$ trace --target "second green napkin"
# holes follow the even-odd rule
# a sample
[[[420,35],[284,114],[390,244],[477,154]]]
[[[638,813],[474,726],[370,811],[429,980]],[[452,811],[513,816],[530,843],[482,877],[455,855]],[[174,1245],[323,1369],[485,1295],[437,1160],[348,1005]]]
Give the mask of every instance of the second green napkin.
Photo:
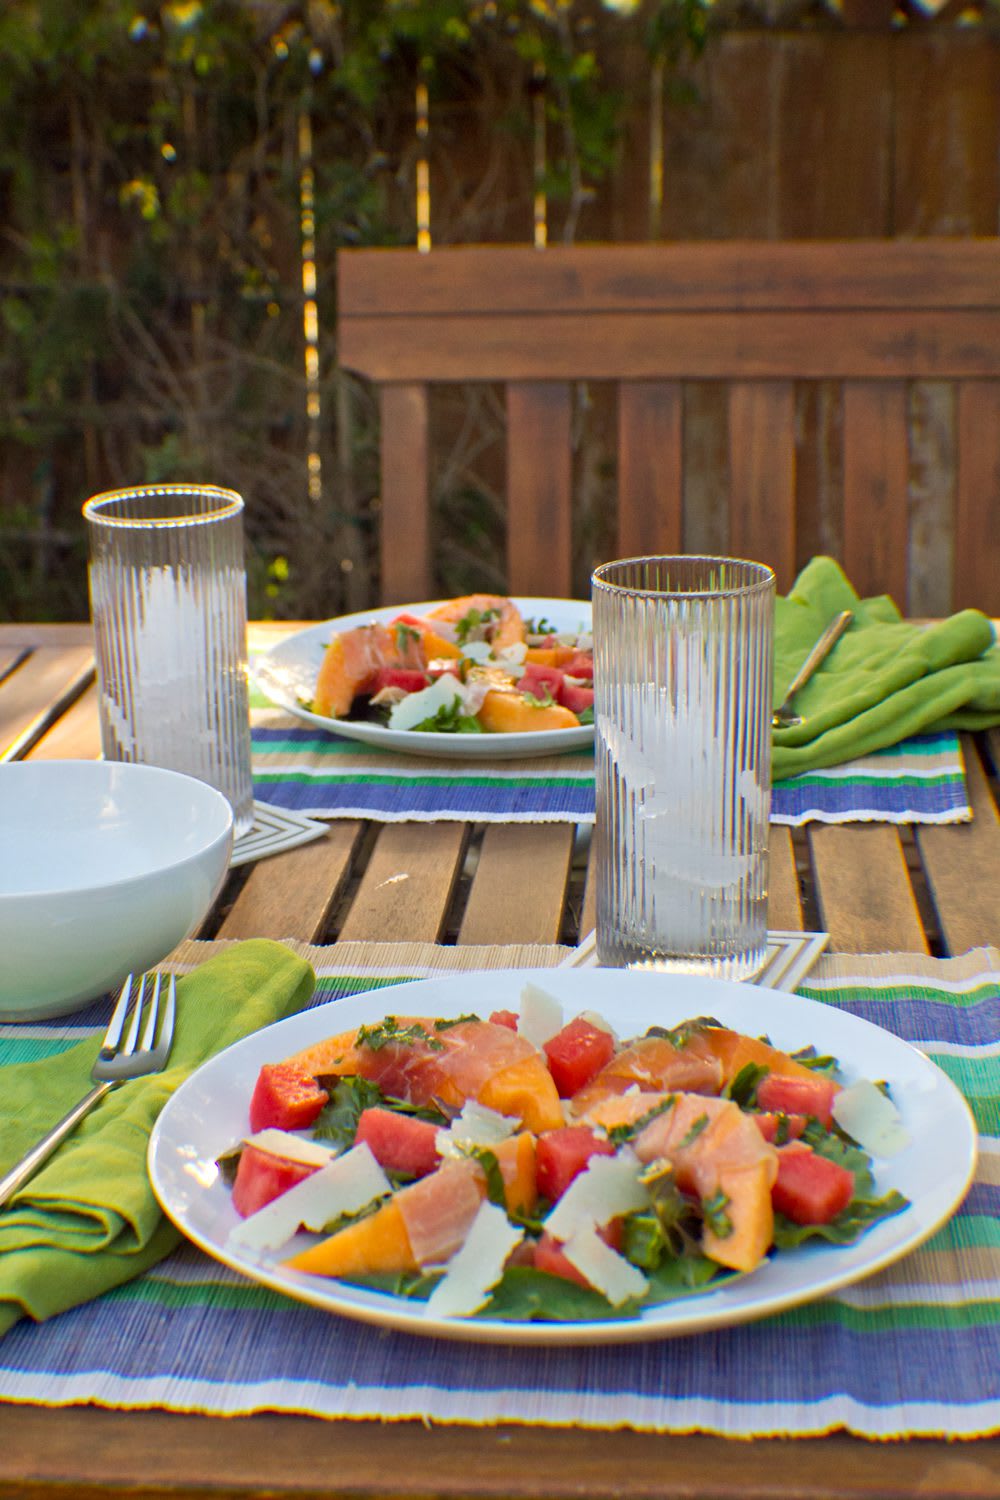
[[[1000,723],[1000,653],[989,618],[977,610],[964,610],[944,620],[925,626],[905,621],[889,596],[860,599],[835,560],[822,556],[813,559],[801,572],[788,595],[776,600],[774,703],[782,701],[789,682],[831,618],[845,608],[854,612],[854,622],[794,702],[803,723],[773,733],[772,775],[775,780],[855,759],[919,733],[943,729],[978,729]]]
[[[147,1176],[146,1153],[152,1124],[172,1092],[203,1061],[244,1036],[303,1008],[316,984],[312,967],[282,943],[256,939],[233,945],[178,981],[175,1039],[168,1068],[163,1073],[123,1084],[106,1097],[0,1214],[0,1335],[25,1314],[39,1320],[89,1300],[147,1270],[174,1247],[180,1235],[161,1213]],[[90,1088],[90,1072],[101,1038],[92,1037],[44,1060],[10,1065],[0,1070],[4,1120],[0,1146],[0,1173],[7,1170]]]

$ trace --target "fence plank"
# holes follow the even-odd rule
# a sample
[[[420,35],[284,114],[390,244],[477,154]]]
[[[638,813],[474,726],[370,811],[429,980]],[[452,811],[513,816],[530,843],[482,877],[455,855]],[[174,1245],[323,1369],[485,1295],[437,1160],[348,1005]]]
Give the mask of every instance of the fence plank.
[[[1000,382],[964,382],[959,386],[958,407],[959,452],[954,533],[954,608],[975,607],[1000,616]]]
[[[847,571],[860,595],[890,593],[902,609],[906,609],[908,509],[907,504],[908,473],[905,388],[901,382],[849,382],[844,388],[844,494],[844,558]]]

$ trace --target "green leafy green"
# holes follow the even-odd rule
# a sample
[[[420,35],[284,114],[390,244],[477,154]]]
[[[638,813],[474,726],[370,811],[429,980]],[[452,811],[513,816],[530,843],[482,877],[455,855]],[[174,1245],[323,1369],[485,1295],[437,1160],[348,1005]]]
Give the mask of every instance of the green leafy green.
[[[717,1239],[727,1239],[733,1232],[732,1220],[726,1211],[730,1202],[729,1197],[721,1189],[702,1200],[702,1209],[705,1225]]]
[[[743,1109],[748,1109],[756,1103],[756,1092],[761,1081],[770,1071],[767,1067],[748,1061],[725,1086],[724,1097],[730,1098]]]
[[[829,1076],[835,1075],[839,1070],[838,1059],[831,1055],[822,1055],[817,1053],[815,1047],[810,1046],[790,1054],[795,1061],[816,1072]]]
[[[483,732],[482,726],[476,718],[464,713],[461,698],[457,696],[448,704],[441,705],[435,714],[412,726],[412,732],[437,732],[463,734],[479,734]]]
[[[635,1121],[617,1126],[613,1126],[608,1132],[608,1138],[614,1145],[620,1145],[635,1138],[653,1120],[673,1107],[676,1101],[676,1096],[672,1094],[666,1096]]]
[[[380,1022],[371,1026],[362,1026],[358,1029],[355,1041],[355,1047],[364,1047],[372,1051],[379,1051],[390,1045],[407,1046],[422,1044],[435,1051],[443,1050],[444,1044],[430,1035],[422,1025],[415,1023],[407,1027],[401,1027],[394,1016],[387,1016]]]
[[[855,1197],[839,1215],[829,1223],[800,1225],[780,1213],[775,1213],[774,1244],[778,1250],[794,1248],[811,1239],[821,1239],[836,1244],[852,1244],[874,1223],[899,1213],[909,1205],[909,1200],[894,1189],[878,1199]]]
[[[487,632],[487,627],[494,621],[500,619],[500,610],[496,606],[482,611],[476,608],[471,609],[457,621],[455,626],[456,640],[459,645],[463,645],[471,639],[483,637]]]
[[[313,1125],[313,1133],[316,1138],[329,1141],[342,1149],[348,1149],[354,1142],[361,1113],[366,1109],[383,1104],[383,1095],[377,1084],[356,1075],[330,1080],[328,1088],[329,1098]]]

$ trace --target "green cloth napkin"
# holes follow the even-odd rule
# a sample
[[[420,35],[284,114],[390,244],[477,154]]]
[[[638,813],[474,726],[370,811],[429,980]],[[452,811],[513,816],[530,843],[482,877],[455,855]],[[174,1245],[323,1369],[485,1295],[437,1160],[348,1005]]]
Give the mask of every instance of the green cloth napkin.
[[[316,981],[312,967],[282,943],[256,939],[233,945],[178,981],[176,1030],[169,1066],[165,1072],[123,1084],[106,1096],[0,1214],[0,1336],[24,1315],[41,1320],[91,1299],[145,1271],[173,1249],[181,1236],[160,1211],[147,1176],[146,1155],[151,1128],[164,1103],[197,1066],[235,1041],[302,1008],[311,995]],[[90,1072],[102,1037],[92,1037],[51,1058],[1,1068],[0,1174],[6,1171],[91,1088]]]
[[[781,703],[793,676],[832,617],[845,608],[854,611],[854,622],[794,702],[803,723],[773,733],[772,776],[776,780],[854,759],[918,733],[947,729],[980,729],[1000,723],[1000,653],[989,618],[970,608],[926,627],[905,621],[888,595],[861,600],[834,559],[820,555],[803,569],[788,595],[776,599],[774,705]]]

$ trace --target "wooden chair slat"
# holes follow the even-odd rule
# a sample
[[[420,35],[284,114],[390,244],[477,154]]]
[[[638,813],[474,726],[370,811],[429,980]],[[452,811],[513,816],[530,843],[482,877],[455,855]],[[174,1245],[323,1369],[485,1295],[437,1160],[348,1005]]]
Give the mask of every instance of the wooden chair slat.
[[[509,584],[512,594],[541,597],[568,597],[571,591],[572,547],[571,522],[572,494],[571,443],[571,399],[568,385],[548,382],[537,384],[510,384],[507,394],[507,551]]]
[[[445,303],[458,313],[540,313],[571,310],[650,311],[669,306],[686,311],[710,309],[879,308],[996,307],[1000,247],[995,239],[927,239],[918,242],[881,240],[684,242],[675,244],[551,246],[542,253],[528,246],[460,246],[419,256],[411,249],[380,249],[340,253],[338,306],[350,316],[394,317],[427,311],[434,313]]]
[[[821,826],[810,826],[809,835],[822,928],[830,933],[830,949],[850,953],[885,951],[929,952],[897,830],[887,825]]]
[[[901,382],[849,382],[844,389],[844,497],[844,561],[848,574],[861,596],[889,592],[904,610],[907,596],[907,499],[908,465],[906,426],[906,392]]]
[[[289,938],[309,943],[322,941],[330,913],[345,885],[362,832],[362,823],[355,821],[337,821],[321,839],[255,863],[243,887],[216,934],[219,939],[244,939],[263,936],[280,940]]]
[[[384,603],[414,602],[426,596],[432,571],[429,480],[429,424],[427,387],[421,383],[384,385],[380,393],[381,451],[381,592]]]
[[[641,381],[620,385],[618,412],[618,496],[617,549],[620,557],[678,553],[682,547],[683,515],[682,393],[679,382]]]
[[[411,250],[344,250],[339,256],[339,363],[397,394],[383,401],[383,596],[397,601],[427,593],[431,574],[426,385],[502,383],[508,399],[509,590],[571,594],[586,565],[600,560],[591,532],[571,535],[573,450],[618,464],[618,522],[602,526],[600,549],[629,553],[727,548],[775,561],[782,589],[817,549],[836,555],[862,594],[890,593],[903,610],[935,615],[968,603],[1000,615],[1000,241],[934,240],[781,241],[551,247],[542,253],[525,246],[453,247],[421,255]],[[617,386],[618,435],[604,431],[605,396],[570,416],[560,393],[577,381]],[[947,402],[936,399],[940,430],[922,454],[920,381],[955,384],[954,431]],[[941,581],[929,555],[943,538],[952,544],[955,568]]]
[[[706,312],[538,313],[501,317],[491,314],[349,318],[341,324],[340,357],[346,367],[377,382],[532,380],[724,379],[737,373],[752,379],[979,378],[1000,376],[1000,311],[849,311]]]
[[[772,824],[769,831],[769,860],[768,927],[775,930],[804,930],[804,922],[792,835],[789,827]]]
[[[384,825],[379,831],[369,863],[338,936],[340,940],[419,941],[437,942],[443,932],[453,891],[461,870],[467,831],[462,823],[400,823]]]
[[[1000,889],[1000,822],[987,779],[971,737],[962,735],[963,748],[973,821],[962,826],[918,826],[914,831],[943,936],[950,954],[960,954],[975,946],[998,942],[998,893]]]
[[[553,944],[560,941],[566,887],[573,850],[574,828],[568,824],[513,824],[490,824],[486,829],[458,937],[460,944],[515,943]]]
[[[730,548],[734,555],[766,562],[775,570],[778,590],[785,593],[793,582],[796,573],[795,492],[795,416],[793,384],[786,381],[751,383],[733,382],[729,398],[730,491]]]
[[[1000,577],[1000,381],[961,382],[958,389],[958,465],[954,536],[953,603],[956,608],[977,607],[1000,613],[997,581]]]

